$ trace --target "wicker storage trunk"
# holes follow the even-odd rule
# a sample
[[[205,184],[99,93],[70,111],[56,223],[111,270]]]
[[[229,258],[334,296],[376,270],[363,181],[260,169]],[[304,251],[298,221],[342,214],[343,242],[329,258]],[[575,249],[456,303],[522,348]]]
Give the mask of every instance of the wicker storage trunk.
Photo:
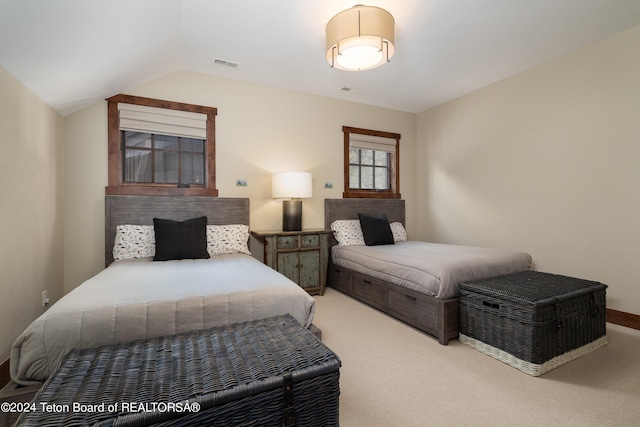
[[[606,285],[600,283],[564,276],[532,271],[527,271],[460,284],[460,341],[480,351],[534,376],[538,376],[554,368],[601,347],[607,343],[606,330]]]
[[[340,359],[292,317],[287,315],[263,320],[88,350],[75,350],[68,354],[58,372],[47,381],[32,403],[34,411],[22,414],[18,421],[19,426],[81,426],[89,425],[112,426],[163,426],[167,425],[262,426],[278,425],[321,426],[338,425],[339,373]]]

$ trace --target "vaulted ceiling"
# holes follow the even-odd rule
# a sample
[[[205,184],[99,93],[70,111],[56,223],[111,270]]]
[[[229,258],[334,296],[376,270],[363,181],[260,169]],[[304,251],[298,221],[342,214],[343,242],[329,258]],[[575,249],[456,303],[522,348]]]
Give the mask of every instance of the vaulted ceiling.
[[[358,3],[336,0],[0,0],[0,64],[47,103],[64,115],[173,71],[182,69],[410,112],[419,112],[520,72],[631,27],[640,24],[640,0],[371,0],[365,4],[385,8],[395,17],[396,52],[391,62],[373,70],[354,72],[332,69],[325,59],[325,26],[331,16]],[[237,68],[214,64],[216,58],[240,64]]]

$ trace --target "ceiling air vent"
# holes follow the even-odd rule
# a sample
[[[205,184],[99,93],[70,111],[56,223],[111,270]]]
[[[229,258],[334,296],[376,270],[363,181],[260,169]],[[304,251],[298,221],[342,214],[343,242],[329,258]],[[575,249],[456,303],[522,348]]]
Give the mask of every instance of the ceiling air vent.
[[[222,59],[218,58],[214,58],[214,65],[223,66],[235,69],[239,67],[240,65],[239,63]]]

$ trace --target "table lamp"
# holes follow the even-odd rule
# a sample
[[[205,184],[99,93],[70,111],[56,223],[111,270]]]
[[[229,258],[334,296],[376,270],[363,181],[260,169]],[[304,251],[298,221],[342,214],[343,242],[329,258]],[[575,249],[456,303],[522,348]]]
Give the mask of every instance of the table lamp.
[[[283,198],[288,200],[283,200],[283,218],[282,227],[283,231],[302,231],[302,201],[296,199],[312,197],[312,174],[308,172],[283,172],[281,173],[276,173],[272,175],[272,197],[275,199]]]

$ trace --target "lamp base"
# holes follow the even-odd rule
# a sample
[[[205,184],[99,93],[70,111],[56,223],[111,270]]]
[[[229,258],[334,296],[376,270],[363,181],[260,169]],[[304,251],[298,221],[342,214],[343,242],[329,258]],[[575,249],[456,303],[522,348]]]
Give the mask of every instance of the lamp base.
[[[283,203],[283,218],[282,227],[283,231],[302,231],[301,223],[302,224],[302,200],[284,200]]]

